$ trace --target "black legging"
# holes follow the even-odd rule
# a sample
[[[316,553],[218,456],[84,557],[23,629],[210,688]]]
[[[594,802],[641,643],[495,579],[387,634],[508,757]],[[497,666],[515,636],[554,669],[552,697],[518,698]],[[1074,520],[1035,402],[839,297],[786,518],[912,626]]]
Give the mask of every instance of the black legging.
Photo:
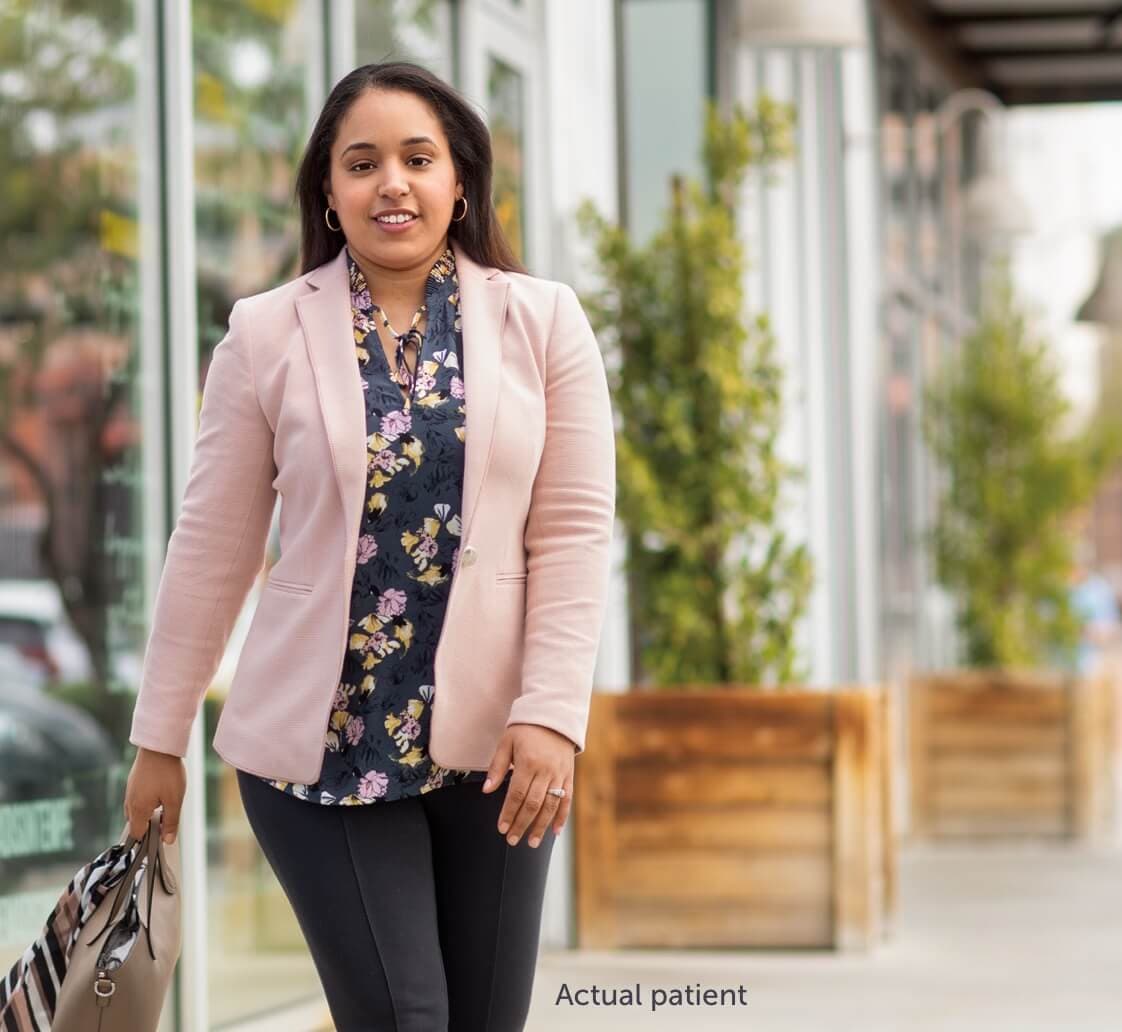
[[[548,827],[537,849],[528,846],[528,831],[513,848],[496,829],[512,772],[495,792],[484,794],[479,782],[450,785],[413,798],[349,806],[316,804],[285,794],[239,769],[236,776],[249,823],[292,906],[312,956],[338,1032],[522,1032],[528,1012],[537,957],[545,880],[555,836]]]

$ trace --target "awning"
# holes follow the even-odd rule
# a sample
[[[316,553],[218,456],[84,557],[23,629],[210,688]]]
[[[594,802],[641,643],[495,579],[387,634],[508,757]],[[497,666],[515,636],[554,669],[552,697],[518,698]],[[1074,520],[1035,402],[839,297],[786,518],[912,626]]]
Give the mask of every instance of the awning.
[[[958,86],[976,86],[988,89],[1009,105],[1122,100],[1122,4],[1114,0],[877,0],[879,6],[911,34]]]

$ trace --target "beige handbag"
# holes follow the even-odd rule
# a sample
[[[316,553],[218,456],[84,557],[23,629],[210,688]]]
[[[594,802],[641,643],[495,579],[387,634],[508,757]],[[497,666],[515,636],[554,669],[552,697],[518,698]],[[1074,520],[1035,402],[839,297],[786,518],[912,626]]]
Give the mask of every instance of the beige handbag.
[[[76,942],[60,989],[51,1032],[156,1032],[162,1008],[181,947],[181,913],[178,844],[164,845],[160,835],[161,810],[154,812],[136,854],[115,891],[105,896],[84,926]],[[123,841],[128,848],[136,841],[126,831]]]

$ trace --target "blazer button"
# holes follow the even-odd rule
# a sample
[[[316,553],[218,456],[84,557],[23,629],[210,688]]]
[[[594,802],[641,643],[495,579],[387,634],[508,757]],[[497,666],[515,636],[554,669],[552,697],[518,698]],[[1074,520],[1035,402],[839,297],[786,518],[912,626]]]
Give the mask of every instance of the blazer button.
[[[470,545],[466,545],[461,553],[460,560],[460,565],[469,566],[475,562],[477,557],[476,549]]]

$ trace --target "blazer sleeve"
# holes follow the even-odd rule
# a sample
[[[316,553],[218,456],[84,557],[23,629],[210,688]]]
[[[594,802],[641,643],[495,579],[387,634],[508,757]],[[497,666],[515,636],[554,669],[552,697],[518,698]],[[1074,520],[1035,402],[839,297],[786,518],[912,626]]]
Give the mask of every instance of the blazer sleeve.
[[[196,440],[187,483],[160,580],[142,668],[141,682],[133,713],[130,742],[154,750],[184,757],[199,704],[219,665],[234,624],[264,560],[265,546],[276,498],[273,433],[257,400],[247,319],[242,300],[237,302],[230,314],[228,331],[214,351],[205,381]]]
[[[545,362],[546,433],[543,451],[533,485],[524,538],[527,560],[526,603],[521,693],[512,704],[507,724],[532,723],[549,727],[570,738],[578,755],[584,748],[595,663],[604,614],[609,579],[616,492],[614,427],[606,374],[597,339],[572,287],[560,284]]]

